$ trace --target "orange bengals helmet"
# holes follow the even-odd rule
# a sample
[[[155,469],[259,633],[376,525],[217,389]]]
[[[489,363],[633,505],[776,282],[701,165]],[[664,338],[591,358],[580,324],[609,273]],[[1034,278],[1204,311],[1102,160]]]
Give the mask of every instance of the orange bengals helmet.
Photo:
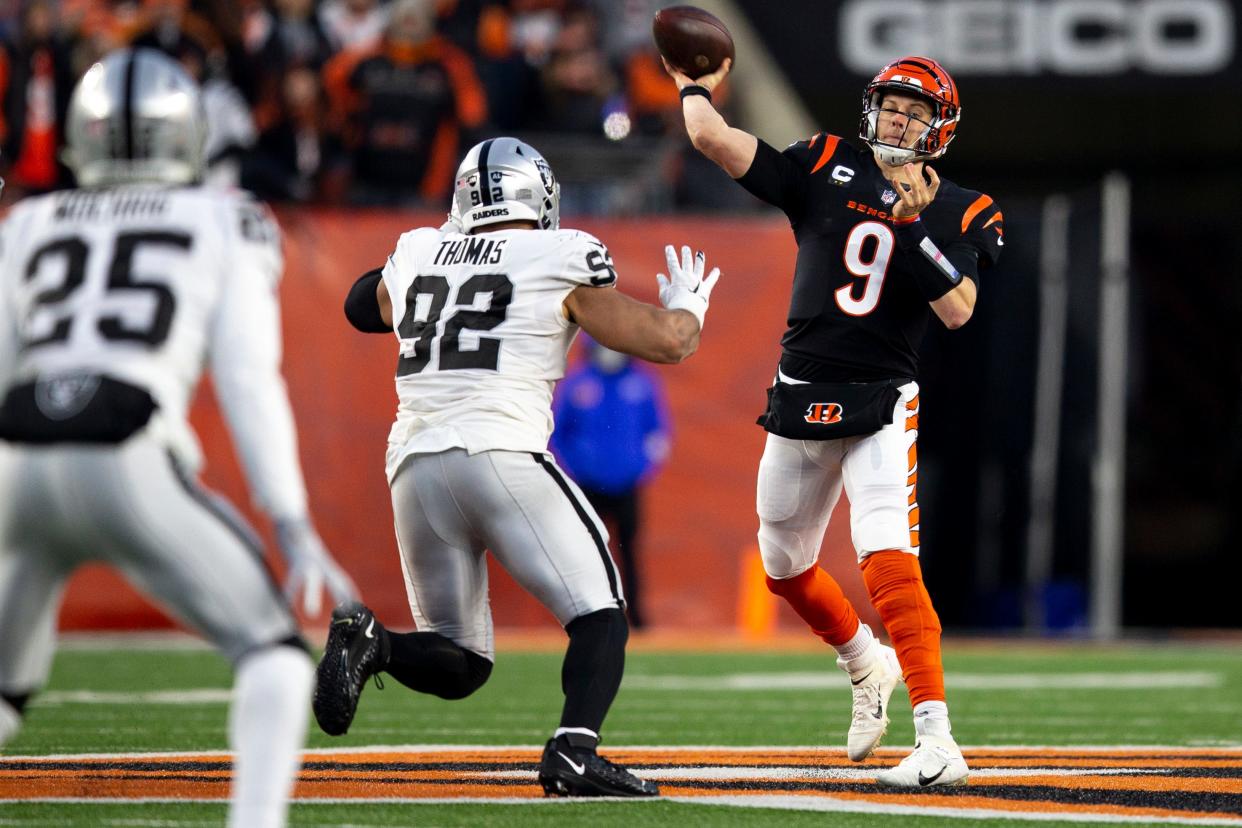
[[[867,86],[864,95],[864,109],[860,126],[860,135],[885,164],[898,165],[913,161],[924,161],[940,157],[944,153],[952,139],[961,114],[961,107],[956,84],[944,68],[934,59],[914,56],[899,59],[885,66]],[[900,147],[880,141],[877,137],[877,122],[884,93],[889,91],[915,95],[923,98],[933,105],[932,123],[926,125],[912,147]]]

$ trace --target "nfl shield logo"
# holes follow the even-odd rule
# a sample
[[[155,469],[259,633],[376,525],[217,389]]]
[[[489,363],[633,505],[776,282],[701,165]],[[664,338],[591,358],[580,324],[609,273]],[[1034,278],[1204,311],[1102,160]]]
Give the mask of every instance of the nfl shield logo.
[[[893,189],[885,189],[881,196],[882,202],[886,205],[891,205],[896,201],[897,195]]]

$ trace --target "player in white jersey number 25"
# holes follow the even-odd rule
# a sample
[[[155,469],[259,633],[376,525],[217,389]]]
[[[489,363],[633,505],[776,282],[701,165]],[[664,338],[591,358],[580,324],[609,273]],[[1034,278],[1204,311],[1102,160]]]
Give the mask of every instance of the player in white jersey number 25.
[[[77,566],[92,559],[111,564],[190,627],[208,637],[233,663],[237,672],[228,730],[235,758],[229,825],[251,828],[283,825],[307,725],[313,668],[294,616],[267,569],[255,535],[224,502],[198,485],[199,448],[186,416],[204,362],[208,364],[257,504],[273,519],[289,569],[287,592],[303,591],[306,613],[316,615],[325,583],[337,602],[356,594],[350,579],[333,561],[310,523],[290,407],[279,370],[280,338],[276,288],[282,267],[279,233],[265,208],[244,196],[201,187],[205,125],[198,89],[176,62],[150,49],[115,52],[89,69],[72,96],[67,122],[69,153],[80,188],[28,199],[16,205],[0,230],[0,590],[0,744],[16,732],[25,700],[46,683],[53,653],[57,608],[64,581]]]
[[[558,228],[559,186],[548,164],[533,147],[512,138],[495,138],[471,148],[458,169],[449,223],[402,234],[386,265],[359,278],[346,301],[346,314],[362,332],[395,333],[400,346],[395,377],[400,406],[388,441],[387,470],[408,597],[418,632],[388,632],[361,603],[337,607],[318,673],[314,709],[321,728],[334,736],[349,729],[366,678],[383,670],[416,691],[451,699],[465,698],[484,684],[493,668],[494,648],[485,556],[487,551],[561,622],[570,638],[561,676],[565,699],[559,726],[544,750],[538,779],[549,796],[655,796],[658,789],[596,753],[600,729],[621,682],[628,630],[621,585],[607,546],[607,531],[588,501],[548,452],[553,386],[564,375],[567,353],[579,327],[609,348],[655,362],[677,363],[695,352],[717,269],[704,278],[704,255],[667,248],[669,277],[659,276],[661,307],[639,302],[614,289],[617,277],[608,249],[590,234]]]

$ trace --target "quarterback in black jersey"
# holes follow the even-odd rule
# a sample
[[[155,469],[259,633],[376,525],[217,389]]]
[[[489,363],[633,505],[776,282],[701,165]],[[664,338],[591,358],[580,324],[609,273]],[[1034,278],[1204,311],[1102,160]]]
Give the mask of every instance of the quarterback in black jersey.
[[[681,91],[687,131],[695,147],[756,196],[786,212],[799,248],[781,358],[761,423],[769,433],[758,476],[759,543],[770,590],[785,598],[818,635],[833,647],[854,688],[853,716],[847,736],[847,754],[858,762],[870,756],[886,731],[888,699],[899,680],[907,683],[918,735],[914,751],[895,767],[878,773],[880,784],[914,788],[965,783],[969,770],[951,733],[940,652],[940,625],[919,568],[919,509],[916,495],[918,414],[917,349],[932,314],[949,329],[962,326],[973,313],[981,270],[996,263],[1003,245],[1002,215],[990,197],[941,179],[926,162],[945,154],[962,113],[956,83],[932,58],[907,57],[887,65],[866,87],[860,128],[861,148],[836,135],[821,133],[779,151],[750,134],[728,125],[711,104],[711,92],[730,70],[730,60],[714,73],[694,80],[665,64]],[[882,645],[816,560],[828,521],[843,489],[851,500],[851,535],[870,596],[893,645]]]

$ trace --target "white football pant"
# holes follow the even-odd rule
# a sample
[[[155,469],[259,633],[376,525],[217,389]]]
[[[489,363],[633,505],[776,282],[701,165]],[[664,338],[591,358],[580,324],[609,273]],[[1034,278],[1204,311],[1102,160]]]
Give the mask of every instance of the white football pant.
[[[229,824],[273,828],[284,824],[287,798],[298,769],[307,726],[313,670],[309,655],[298,646],[299,627],[267,569],[250,530],[229,511],[226,504],[180,473],[164,446],[140,434],[117,446],[62,445],[42,447],[0,445],[0,692],[14,695],[34,692],[46,683],[54,653],[57,612],[65,581],[77,566],[92,560],[116,566],[129,581],[166,607],[170,613],[214,643],[237,668],[230,728],[230,742],[238,755]]]
[[[407,457],[392,483],[392,499],[398,542],[411,610],[419,630],[436,632],[489,659],[494,659],[493,627],[488,597],[486,550],[564,626],[577,617],[607,608],[624,607],[620,577],[607,547],[608,536],[603,524],[577,485],[564,474],[550,454],[490,450],[471,455],[461,448]]]
[[[918,385],[913,382],[901,386],[892,423],[872,434],[825,441],[799,441],[768,434],[758,473],[757,508],[760,524],[758,538],[765,571],[770,577],[781,580],[795,577],[815,565],[827,526],[843,488],[849,500],[852,541],[860,561],[872,552],[895,549],[918,555],[919,513],[916,497],[918,414]]]

